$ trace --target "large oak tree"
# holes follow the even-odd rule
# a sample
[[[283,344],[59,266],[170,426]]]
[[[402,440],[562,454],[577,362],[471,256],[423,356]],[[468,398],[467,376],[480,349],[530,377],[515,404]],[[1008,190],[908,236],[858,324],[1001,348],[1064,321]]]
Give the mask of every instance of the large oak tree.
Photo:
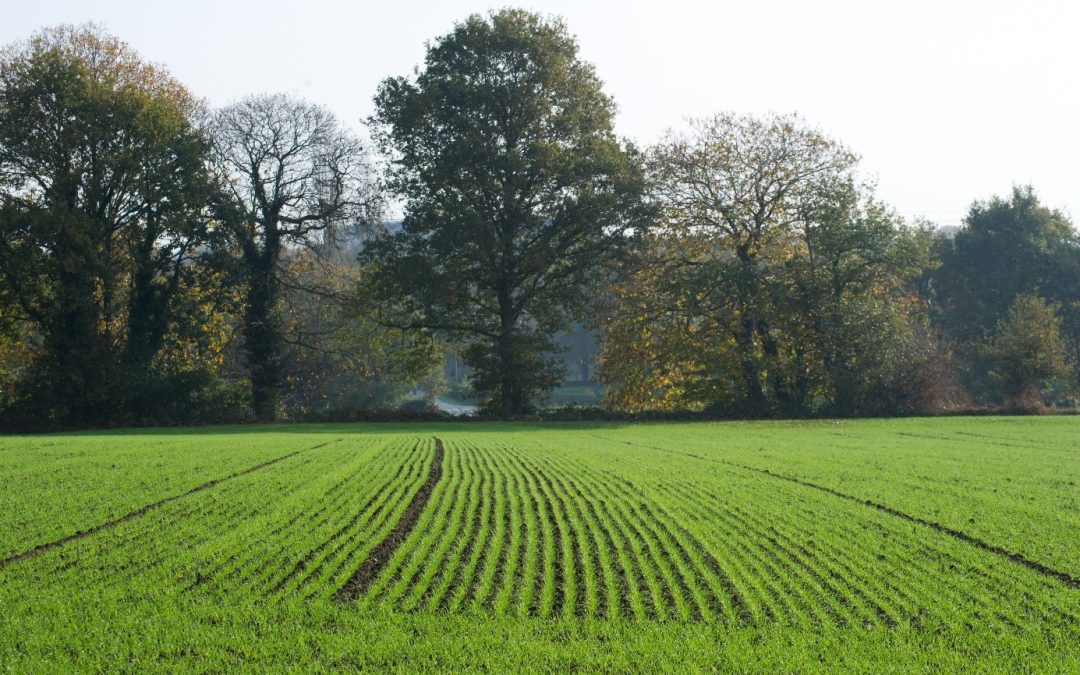
[[[558,383],[561,372],[551,354],[556,348],[551,336],[582,311],[589,283],[644,225],[643,179],[634,150],[620,143],[613,132],[614,105],[591,66],[579,58],[576,42],[561,21],[518,10],[504,10],[485,16],[473,15],[429,46],[424,64],[414,77],[387,78],[379,87],[372,124],[378,144],[391,159],[387,184],[406,203],[403,228],[368,245],[362,258],[376,269],[371,294],[380,300],[378,319],[392,325],[428,330],[466,341],[464,359],[474,370],[472,386],[485,396],[488,408],[508,416],[527,410],[538,397]]]

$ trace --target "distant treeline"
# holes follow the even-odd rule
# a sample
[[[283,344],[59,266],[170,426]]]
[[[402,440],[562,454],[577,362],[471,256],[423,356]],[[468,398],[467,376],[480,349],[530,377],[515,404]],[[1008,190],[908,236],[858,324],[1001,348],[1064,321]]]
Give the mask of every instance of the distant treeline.
[[[469,17],[429,44],[424,62],[412,76],[387,78],[379,87],[364,142],[319,105],[284,94],[261,94],[212,110],[167,72],[93,25],[49,28],[0,52],[0,413],[4,429],[368,417],[447,387],[442,365],[447,353],[467,368],[469,388],[490,414],[509,417],[532,413],[566,377],[565,345],[584,344],[570,378],[597,377],[606,389],[606,413],[756,417],[889,415],[1076,406],[1080,393],[1080,237],[1066,215],[1041,205],[1031,186],[973,204],[960,229],[905,222],[859,173],[857,154],[795,115],[717,116],[694,120],[644,149],[614,135],[614,103],[561,20],[514,9]],[[403,204],[404,220],[387,222],[387,204]]]

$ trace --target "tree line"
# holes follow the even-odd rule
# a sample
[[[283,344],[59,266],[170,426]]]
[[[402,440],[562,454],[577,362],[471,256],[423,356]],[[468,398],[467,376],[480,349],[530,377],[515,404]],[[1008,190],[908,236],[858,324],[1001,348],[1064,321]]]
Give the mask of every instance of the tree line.
[[[429,44],[424,62],[412,75],[382,81],[363,141],[324,107],[286,94],[258,94],[213,110],[168,73],[95,25],[49,28],[0,52],[0,407],[7,429],[291,418],[393,407],[408,390],[438,391],[447,352],[468,365],[471,388],[491,413],[511,417],[534,411],[566,377],[557,335],[584,322],[598,339],[597,371],[607,391],[605,406],[618,412],[689,411],[746,417],[916,414],[994,406],[1031,411],[1048,405],[1075,406],[1080,395],[1080,236],[1065,214],[1042,205],[1030,186],[974,204],[955,232],[906,221],[877,197],[854,152],[796,115],[717,115],[692,121],[641,149],[614,134],[615,104],[561,19],[510,9],[469,17]],[[401,221],[387,219],[395,205],[405,212]]]

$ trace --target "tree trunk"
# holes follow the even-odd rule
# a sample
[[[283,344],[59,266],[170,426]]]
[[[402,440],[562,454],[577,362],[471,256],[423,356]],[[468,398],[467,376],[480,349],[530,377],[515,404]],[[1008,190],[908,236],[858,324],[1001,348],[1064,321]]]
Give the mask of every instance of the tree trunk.
[[[68,423],[78,426],[100,424],[115,413],[109,394],[112,384],[110,363],[111,353],[100,332],[100,311],[94,297],[94,254],[85,244],[85,236],[72,231],[80,228],[79,218],[73,217],[63,227],[59,240],[65,259],[59,274],[57,294],[51,321],[46,333],[46,354],[50,355],[46,367],[52,374],[53,400],[50,404],[63,406]]]
[[[743,319],[739,330],[736,336],[736,340],[740,353],[739,363],[746,391],[745,412],[752,416],[763,416],[769,406],[761,382],[757,361],[754,357],[755,349],[753,339],[755,332],[755,321],[748,319]]]
[[[508,287],[499,290],[498,296],[500,317],[500,327],[496,347],[499,366],[500,396],[500,411],[503,417],[512,417],[520,412],[520,389],[516,372],[515,335],[516,321],[512,311],[511,295]]]
[[[741,296],[738,300],[742,315],[739,328],[735,337],[740,353],[740,366],[746,390],[746,413],[752,416],[764,416],[770,408],[762,383],[755,351],[754,336],[761,333],[757,309],[754,305],[758,298],[759,289],[756,262],[749,251],[748,244],[737,247],[737,256],[739,260]]]
[[[500,410],[503,417],[510,417],[517,413],[514,376],[513,370],[514,366],[513,349],[513,335],[503,333],[499,338],[497,347],[500,367]]]
[[[283,368],[283,338],[276,313],[279,291],[276,275],[276,266],[280,249],[277,237],[268,237],[264,249],[256,256],[249,260],[249,275],[244,323],[245,345],[252,391],[252,409],[257,418],[264,421],[275,421],[279,415],[284,381]]]
[[[123,356],[124,366],[131,373],[137,376],[145,376],[162,345],[168,329],[168,305],[179,284],[179,269],[174,269],[173,274],[163,286],[159,281],[159,270],[155,268],[154,253],[154,228],[148,228],[147,238],[134,256],[137,266],[131,282],[131,297],[129,303],[127,335]]]

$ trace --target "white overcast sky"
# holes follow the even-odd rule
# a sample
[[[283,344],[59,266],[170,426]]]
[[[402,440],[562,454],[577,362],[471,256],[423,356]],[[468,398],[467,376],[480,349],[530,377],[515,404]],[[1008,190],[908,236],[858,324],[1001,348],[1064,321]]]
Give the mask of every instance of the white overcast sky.
[[[685,118],[729,110],[741,113],[795,112],[861,154],[863,172],[878,179],[879,194],[906,216],[924,216],[942,225],[957,224],[973,200],[1007,193],[1015,183],[1032,183],[1044,201],[1080,219],[1080,3],[1075,0],[820,0],[762,0],[737,2],[534,0],[513,5],[562,16],[579,41],[582,56],[593,64],[619,106],[618,133],[646,146]],[[312,0],[308,2],[13,0],[0,13],[0,43],[15,41],[46,25],[95,21],[131,44],[147,59],[164,64],[196,93],[216,106],[259,91],[287,91],[326,105],[355,127],[372,109],[371,99],[381,78],[408,73],[423,60],[425,41],[448,32],[458,19],[510,3],[465,0],[380,2]]]

